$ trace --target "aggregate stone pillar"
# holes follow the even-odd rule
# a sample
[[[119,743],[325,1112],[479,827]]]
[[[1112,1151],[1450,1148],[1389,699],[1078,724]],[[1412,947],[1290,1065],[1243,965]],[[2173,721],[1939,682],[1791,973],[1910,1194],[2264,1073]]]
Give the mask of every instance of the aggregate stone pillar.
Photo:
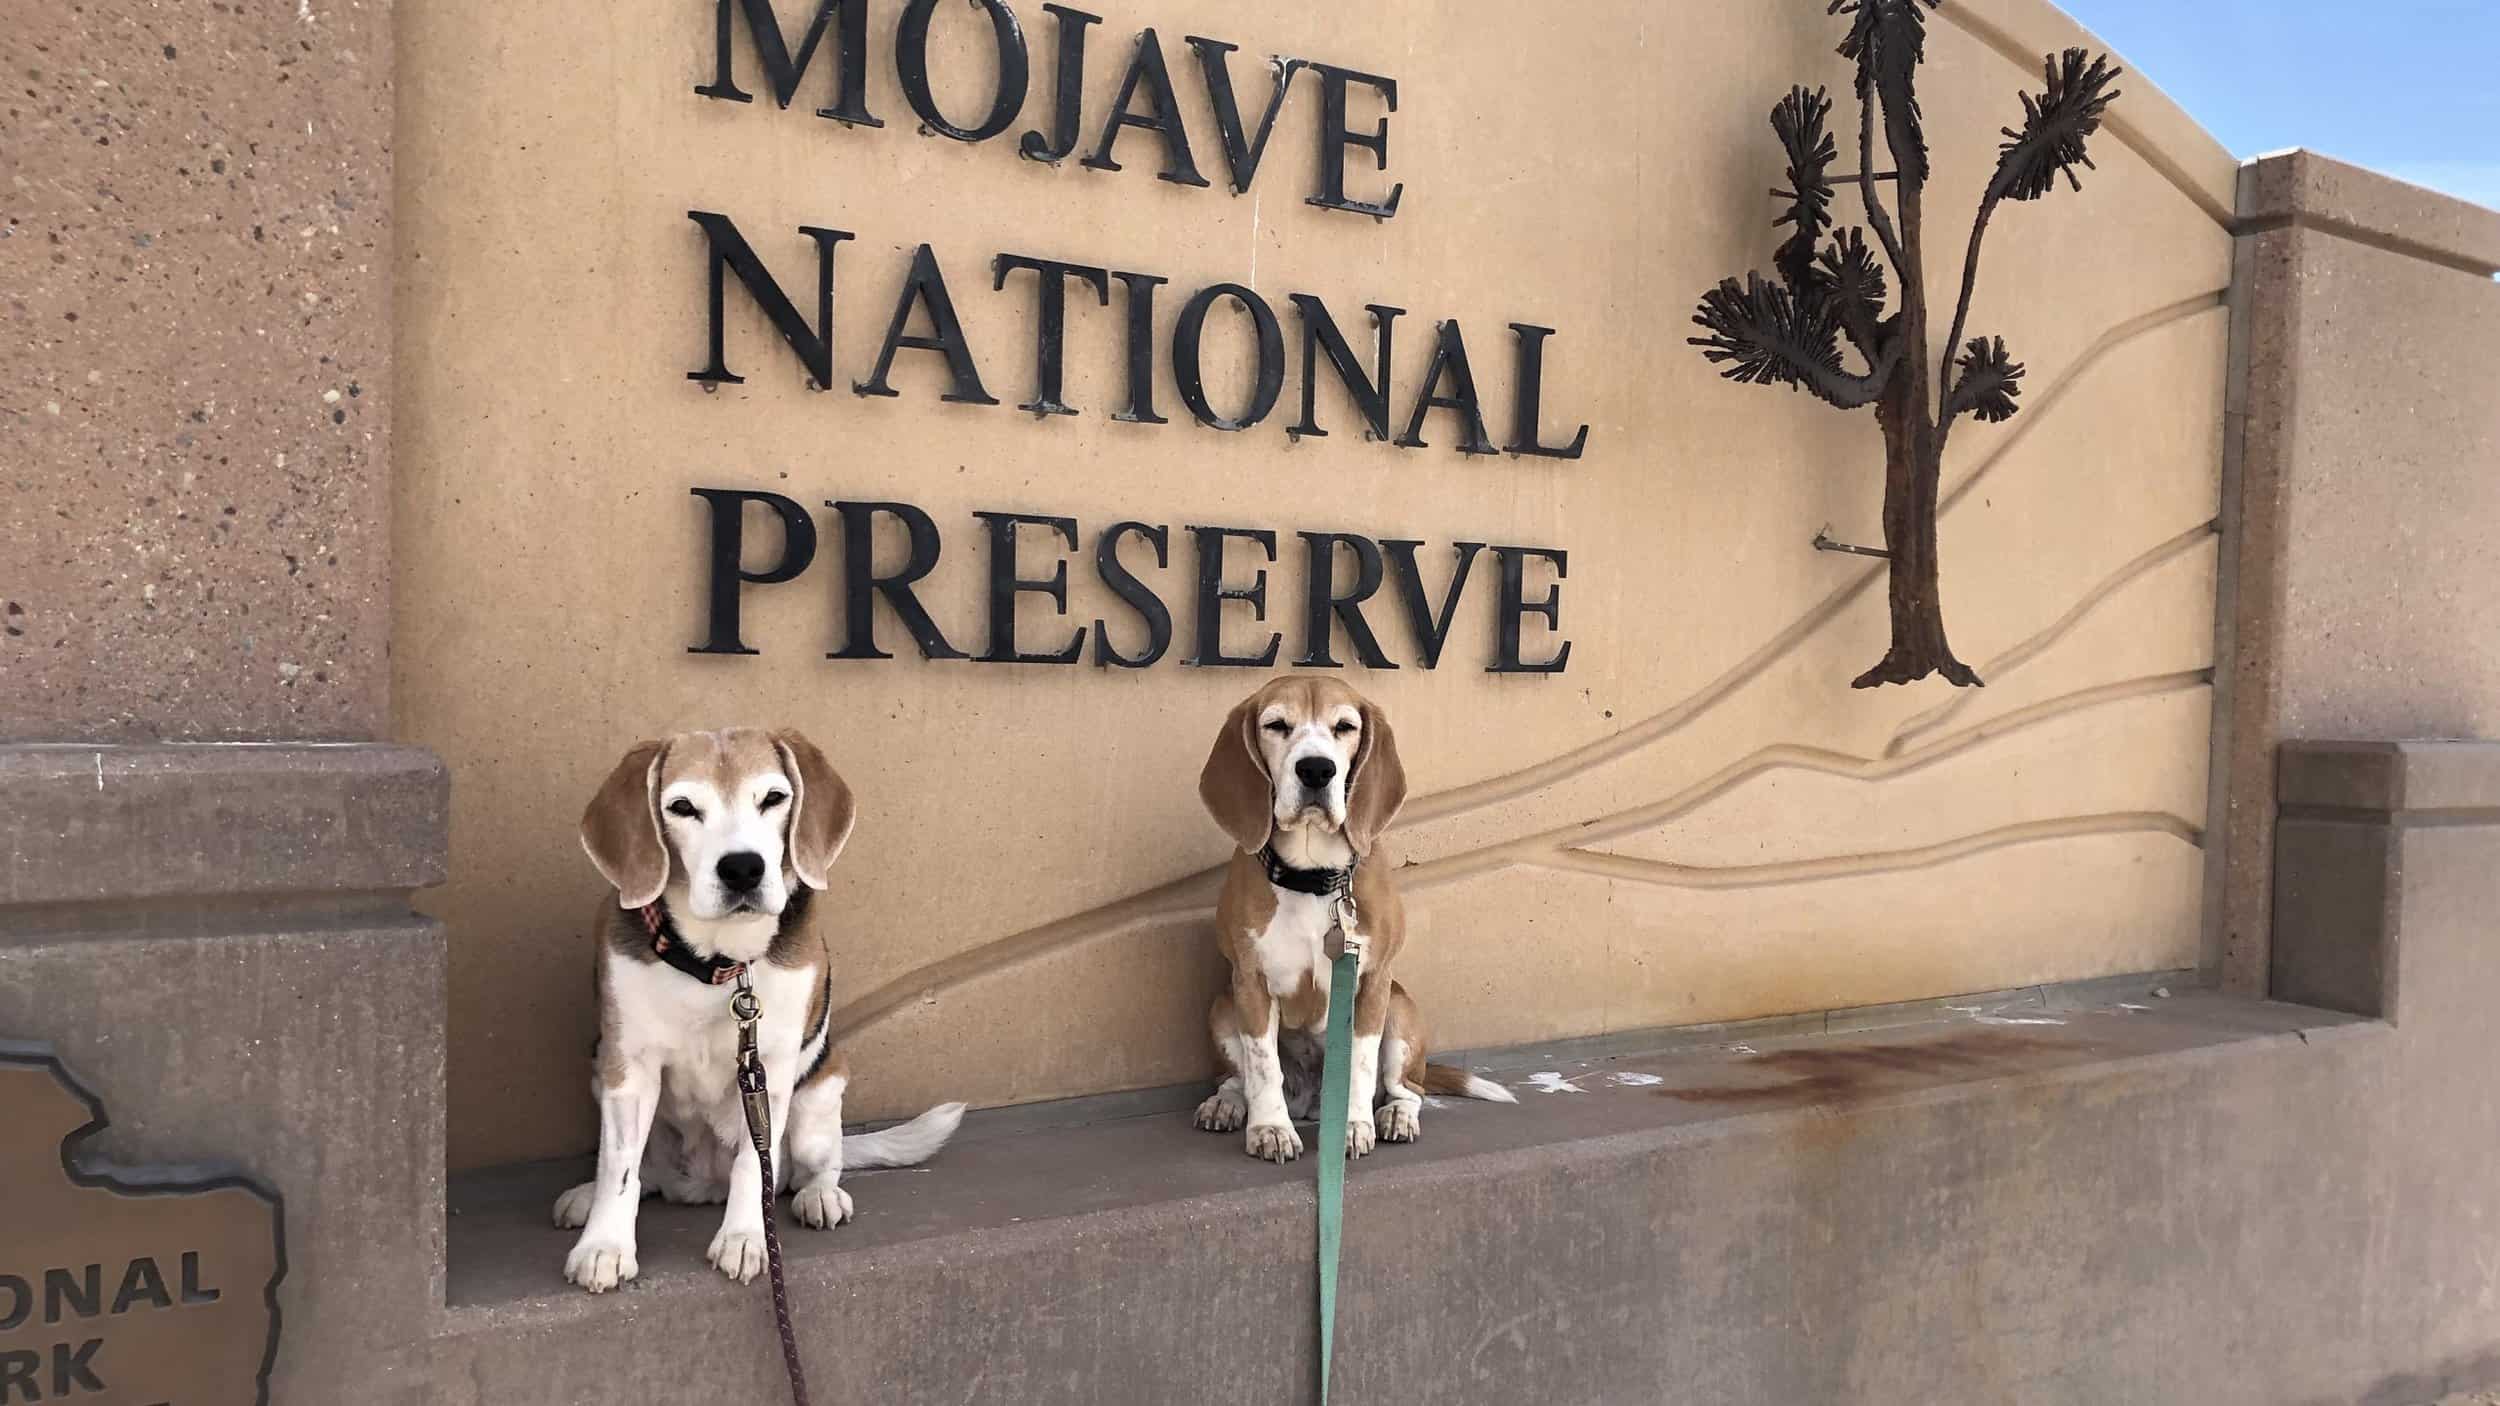
[[[2270,966],[2278,746],[2291,740],[2500,737],[2500,636],[2491,627],[2491,604],[2500,597],[2500,362],[2500,213],[2297,150],[2249,162],[2240,181],[2233,376],[2226,447],[2225,574],[2218,676],[2210,960],[2231,991],[2264,995]]]
[[[90,0],[80,5],[13,5],[0,31],[8,110],[0,136],[0,857],[0,1039],[46,1041],[104,1105],[112,1125],[89,1149],[118,1163],[218,1162],[252,1175],[284,1198],[286,1258],[275,1401],[382,1401],[373,1364],[429,1329],[441,1297],[442,940],[407,895],[444,877],[447,779],[429,753],[384,743],[388,722],[393,7],[385,0],[251,0],[229,5]]]

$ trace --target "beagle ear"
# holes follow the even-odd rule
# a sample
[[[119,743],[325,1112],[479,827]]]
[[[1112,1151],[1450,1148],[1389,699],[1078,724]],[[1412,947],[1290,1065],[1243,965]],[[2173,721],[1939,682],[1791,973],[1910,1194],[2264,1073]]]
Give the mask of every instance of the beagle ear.
[[[1346,839],[1358,856],[1368,854],[1402,808],[1407,796],[1407,782],[1393,733],[1384,711],[1366,701],[1360,707],[1363,735],[1347,779]]]
[[[670,874],[670,858],[657,807],[658,784],[666,743],[646,740],[627,751],[600,787],[583,814],[580,826],[581,845],[600,872],[616,890],[620,908],[638,909],[658,900]]]
[[[782,729],[772,733],[773,742],[794,785],[786,850],[792,870],[808,888],[821,891],[827,887],[828,873],[852,833],[857,809],[851,790],[820,750],[797,730]]]
[[[1199,780],[1199,794],[1208,812],[1245,852],[1256,853],[1268,844],[1273,824],[1274,790],[1254,735],[1254,695],[1233,708],[1215,739]]]

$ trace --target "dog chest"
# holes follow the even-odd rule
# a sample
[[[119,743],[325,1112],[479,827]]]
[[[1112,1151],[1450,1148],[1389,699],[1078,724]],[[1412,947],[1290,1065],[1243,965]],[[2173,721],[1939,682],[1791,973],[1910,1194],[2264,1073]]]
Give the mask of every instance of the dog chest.
[[[1266,927],[1253,938],[1253,956],[1267,991],[1288,1007],[1288,1027],[1325,1030],[1327,1000],[1331,986],[1332,967],[1326,949],[1326,937],[1334,921],[1336,899],[1273,888],[1277,906]],[[1358,973],[1368,969],[1368,955],[1358,958]]]

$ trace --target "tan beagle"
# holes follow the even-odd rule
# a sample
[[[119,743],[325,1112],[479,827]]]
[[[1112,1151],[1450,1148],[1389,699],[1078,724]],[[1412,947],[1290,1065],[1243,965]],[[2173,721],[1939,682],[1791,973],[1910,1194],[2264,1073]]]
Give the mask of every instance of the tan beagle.
[[[1417,1139],[1422,1096],[1428,1092],[1514,1103],[1507,1088],[1457,1069],[1426,1063],[1426,1031],[1417,1006],[1389,974],[1406,940],[1405,915],[1380,838],[1404,803],[1407,786],[1393,731],[1381,709],[1333,678],[1289,675],[1274,679],[1232,710],[1216,738],[1200,780],[1201,801],[1237,843],[1218,906],[1218,940],[1232,970],[1229,988],[1214,1001],[1208,1020],[1223,1080],[1196,1113],[1197,1126],[1220,1133],[1244,1127],[1248,1154],[1281,1163],[1302,1151],[1291,1121],[1315,1103],[1324,1044],[1331,971],[1323,946],[1349,875],[1362,951],[1354,1010],[1347,1152],[1360,1157],[1381,1141],[1406,1142]]]
[[[916,1165],[940,1149],[961,1120],[962,1103],[942,1104],[900,1127],[845,1139],[840,1119],[848,1072],[827,1028],[831,988],[829,948],[809,909],[854,826],[853,795],[818,748],[797,732],[734,729],[639,743],[619,761],[582,816],[581,843],[616,894],[596,918],[600,1034],[593,1085],[601,1122],[596,1179],[563,1193],[553,1209],[557,1226],[583,1230],[565,1265],[568,1280],[596,1294],[637,1277],[635,1218],[645,1194],[684,1204],[727,1204],[709,1261],[734,1281],[750,1281],[766,1263],[760,1161],[747,1133],[735,1081],[737,1030],[728,1005],[741,967],[763,1005],[757,1032],[772,1116],[776,1190],[795,1188],[792,1207],[801,1223],[822,1229],[850,1219],[853,1201],[837,1184],[843,1168]]]

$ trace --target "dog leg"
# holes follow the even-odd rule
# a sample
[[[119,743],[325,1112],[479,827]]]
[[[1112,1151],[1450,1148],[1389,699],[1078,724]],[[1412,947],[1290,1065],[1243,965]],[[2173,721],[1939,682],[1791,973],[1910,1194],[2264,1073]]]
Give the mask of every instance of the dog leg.
[[[1420,1018],[1413,1003],[1403,990],[1392,987],[1381,1050],[1380,1068],[1384,1084],[1378,1118],[1379,1139],[1388,1142],[1413,1142],[1419,1139],[1422,1095],[1417,1082],[1425,1062]]]
[[[1247,1124],[1244,1149],[1252,1156],[1275,1162],[1292,1161],[1301,1154],[1301,1142],[1290,1122],[1278,1043],[1279,1009],[1260,984],[1255,971],[1245,980],[1237,972],[1233,994],[1241,1030],[1233,1052],[1245,1096]]]
[[[1200,1104],[1195,1115],[1195,1126],[1208,1131],[1227,1132],[1239,1130],[1246,1122],[1247,1104],[1235,1055],[1240,1029],[1231,995],[1226,991],[1217,995],[1209,1011],[1209,1027],[1222,1077],[1213,1095]]]
[[[565,1262],[567,1280],[593,1293],[605,1292],[637,1277],[636,1218],[642,1193],[640,1169],[658,1101],[661,1080],[657,1066],[647,1063],[620,1063],[601,1084],[601,1130],[596,1179],[584,1214],[584,1229]],[[570,1194],[558,1204],[558,1216],[564,1215]]]
[[[791,1099],[788,1184],[796,1188],[791,1204],[798,1220],[809,1228],[824,1229],[848,1222],[854,1215],[853,1199],[838,1186],[843,1156],[842,1106],[848,1078],[828,1073],[797,1091]]]
[[[1365,1156],[1376,1146],[1375,1105],[1380,1079],[1382,1048],[1394,987],[1386,972],[1363,971],[1354,1004],[1346,1143],[1347,1156]]]
[[[707,1260],[724,1275],[741,1284],[751,1282],[766,1266],[762,1167],[753,1139],[748,1137],[737,1099],[732,1098],[726,1125],[718,1130],[736,1146],[723,1222],[707,1250]],[[768,1071],[766,1091],[771,1122],[771,1148],[778,1181],[791,1108],[791,1085]]]

